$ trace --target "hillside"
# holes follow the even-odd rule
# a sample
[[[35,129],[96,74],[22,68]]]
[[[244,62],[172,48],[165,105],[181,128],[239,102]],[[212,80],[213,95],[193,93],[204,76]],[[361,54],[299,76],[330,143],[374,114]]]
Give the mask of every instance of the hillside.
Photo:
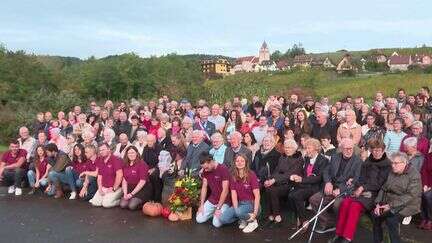
[[[421,86],[432,86],[432,74],[424,74],[411,72],[396,74],[374,75],[369,75],[353,77],[341,77],[332,72],[315,71],[303,72],[281,73],[272,75],[261,73],[248,73],[225,77],[224,79],[218,80],[208,80],[204,85],[210,95],[209,99],[215,101],[224,102],[229,98],[238,95],[249,98],[254,95],[258,95],[262,97],[266,97],[271,94],[288,96],[290,93],[295,92],[301,95],[314,95],[318,97],[327,96],[333,101],[345,97],[346,95],[357,96],[363,96],[370,101],[373,97],[376,91],[380,90],[389,95],[395,93],[398,88],[404,88],[409,93],[415,94]]]

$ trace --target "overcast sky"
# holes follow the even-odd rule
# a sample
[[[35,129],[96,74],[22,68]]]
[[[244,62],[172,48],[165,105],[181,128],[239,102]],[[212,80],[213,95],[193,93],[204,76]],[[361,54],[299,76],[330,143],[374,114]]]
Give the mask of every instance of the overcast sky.
[[[301,42],[308,52],[320,52],[333,51],[341,49],[358,50],[387,47],[413,47],[423,44],[432,45],[432,1],[428,0],[365,0],[359,1],[337,0],[304,0],[300,1],[278,0],[141,0],[112,1],[108,0],[51,0],[3,0],[0,5],[0,43],[13,50],[24,50],[30,53],[69,56],[84,58],[94,55],[98,57],[129,52],[134,52],[142,56],[161,55],[175,52],[179,54],[206,53],[233,56],[256,55],[263,40],[267,41],[271,52],[277,49],[285,51],[295,43]]]

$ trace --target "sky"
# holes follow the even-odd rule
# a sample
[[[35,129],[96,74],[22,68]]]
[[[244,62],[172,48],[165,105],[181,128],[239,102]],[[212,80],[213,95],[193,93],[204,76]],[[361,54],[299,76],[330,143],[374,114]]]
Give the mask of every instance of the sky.
[[[284,0],[142,0],[86,0],[50,0],[3,0],[0,4],[0,42],[9,50],[24,50],[29,53],[80,57],[84,59],[93,56],[98,57],[133,52],[145,57],[172,53],[183,54],[215,54],[235,57],[251,55],[258,55],[258,50],[264,40],[268,43],[271,52],[278,50],[285,51],[296,43],[302,43],[307,52],[328,52],[342,49],[353,50],[366,50],[374,48],[395,47],[413,47],[425,44],[432,47],[432,0],[364,0],[360,1],[338,0],[304,0],[300,1]]]

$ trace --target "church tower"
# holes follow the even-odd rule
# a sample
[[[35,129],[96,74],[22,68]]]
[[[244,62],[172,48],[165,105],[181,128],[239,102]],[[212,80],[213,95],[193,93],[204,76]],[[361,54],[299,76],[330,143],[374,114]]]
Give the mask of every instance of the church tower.
[[[260,49],[259,54],[259,61],[260,65],[263,61],[269,61],[270,59],[270,54],[267,43],[264,41]]]

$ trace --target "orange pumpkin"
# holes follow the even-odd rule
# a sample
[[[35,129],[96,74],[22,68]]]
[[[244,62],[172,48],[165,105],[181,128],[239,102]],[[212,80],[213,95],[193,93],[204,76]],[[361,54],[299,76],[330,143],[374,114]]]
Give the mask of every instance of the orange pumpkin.
[[[178,221],[179,220],[179,216],[175,213],[172,212],[168,217],[169,220],[173,222]]]
[[[162,209],[163,208],[161,204],[159,203],[152,202],[148,202],[144,204],[142,210],[144,214],[145,215],[153,217],[156,217],[161,215]]]

